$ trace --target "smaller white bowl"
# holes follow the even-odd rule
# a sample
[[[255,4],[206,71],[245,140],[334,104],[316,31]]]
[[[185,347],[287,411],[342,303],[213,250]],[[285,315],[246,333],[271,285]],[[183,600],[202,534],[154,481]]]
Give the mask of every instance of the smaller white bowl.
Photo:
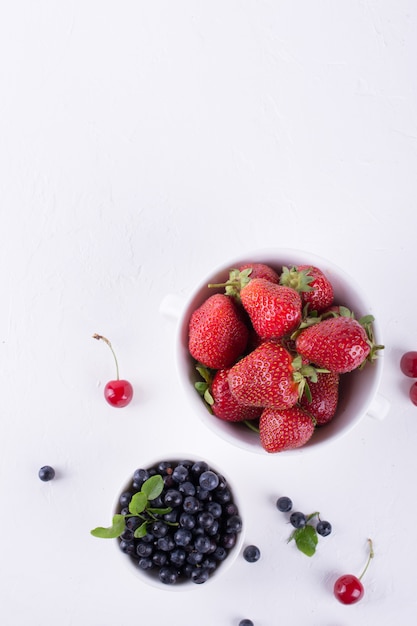
[[[238,267],[246,263],[260,262],[271,266],[280,272],[282,266],[305,265],[312,265],[321,269],[332,283],[335,297],[334,302],[348,307],[353,311],[358,319],[365,314],[373,314],[375,318],[373,326],[377,343],[382,344],[381,331],[378,322],[378,316],[374,313],[372,305],[356,282],[333,263],[311,253],[288,249],[249,252],[237,259],[233,259],[214,270],[195,288],[188,299],[180,316],[176,345],[176,356],[179,378],[191,408],[210,429],[223,439],[234,445],[252,452],[274,456],[264,450],[260,443],[259,435],[243,424],[231,423],[220,420],[210,413],[194,387],[194,383],[198,380],[195,363],[188,350],[188,328],[191,315],[216,289],[208,288],[208,283],[222,283],[228,279],[230,269]],[[379,356],[373,364],[368,364],[362,369],[341,376],[340,389],[340,397],[337,412],[331,422],[317,429],[308,443],[300,448],[279,453],[279,456],[298,455],[307,452],[320,450],[351,431],[367,413],[373,413],[373,417],[384,417],[378,413],[387,412],[387,402],[381,397],[376,398],[382,375],[383,357]],[[216,292],[225,292],[221,289]]]
[[[243,528],[237,535],[236,543],[228,551],[226,558],[218,564],[217,568],[212,572],[207,580],[203,583],[198,584],[187,578],[184,578],[172,584],[167,584],[160,581],[157,568],[151,569],[143,569],[138,566],[138,561],[124,552],[120,549],[120,539],[115,539],[115,544],[118,551],[125,561],[131,572],[144,582],[160,589],[175,591],[189,591],[195,588],[203,587],[210,583],[213,579],[217,579],[223,573],[230,568],[235,561],[241,550],[243,542]],[[232,486],[230,480],[213,464],[200,456],[196,458],[192,455],[181,455],[175,454],[140,465],[138,468],[149,469],[157,467],[160,462],[167,461],[177,463],[180,461],[190,460],[194,462],[203,461],[215,472],[225,480],[228,488],[232,494],[232,501],[236,506],[241,517],[241,509],[235,490]],[[126,482],[120,491],[113,509],[113,514],[120,513],[121,509],[119,499],[121,494],[128,491],[132,491],[133,473],[132,471],[132,478]]]

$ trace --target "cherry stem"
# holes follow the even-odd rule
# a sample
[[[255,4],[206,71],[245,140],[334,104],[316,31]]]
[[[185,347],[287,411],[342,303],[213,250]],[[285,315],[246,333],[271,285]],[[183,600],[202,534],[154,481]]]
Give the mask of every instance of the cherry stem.
[[[99,340],[103,340],[109,347],[113,355],[115,361],[116,369],[116,376],[118,381],[119,379],[119,368],[117,358],[110,341],[105,337],[96,333],[93,336],[93,338]]]
[[[374,556],[373,544],[371,539],[368,539],[369,546],[369,550],[370,550],[368,559],[366,565],[364,569],[359,577],[359,580],[361,580],[368,568],[371,560]]]

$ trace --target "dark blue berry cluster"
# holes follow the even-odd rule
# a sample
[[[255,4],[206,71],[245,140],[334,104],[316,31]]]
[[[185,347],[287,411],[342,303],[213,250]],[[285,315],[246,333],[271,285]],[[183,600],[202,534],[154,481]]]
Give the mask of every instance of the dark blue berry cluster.
[[[225,559],[235,544],[242,527],[242,521],[231,490],[225,478],[212,469],[206,462],[183,460],[181,461],[164,461],[149,469],[139,469],[135,471],[132,482],[128,490],[121,494],[119,507],[121,515],[126,515],[124,532],[120,536],[119,541],[120,549],[131,557],[137,566],[153,575],[166,584],[172,584],[190,580],[198,584],[206,582],[210,576]],[[153,510],[170,511],[161,513],[148,527],[144,537],[135,538],[134,533],[143,521],[137,517],[129,515],[129,503],[134,494],[140,491],[143,484],[147,479],[157,474],[163,477],[164,487],[160,495],[149,503]]]

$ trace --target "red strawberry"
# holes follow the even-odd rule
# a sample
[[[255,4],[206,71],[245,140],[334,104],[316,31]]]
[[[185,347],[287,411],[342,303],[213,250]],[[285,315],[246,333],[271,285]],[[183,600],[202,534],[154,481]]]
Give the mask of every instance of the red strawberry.
[[[326,424],[333,418],[337,408],[339,392],[339,374],[332,372],[327,373],[318,373],[316,382],[309,383],[310,399],[307,393],[304,393],[300,400],[300,405],[314,417],[318,426]]]
[[[239,358],[246,348],[249,330],[242,320],[242,316],[237,304],[232,298],[223,294],[215,294],[207,299],[199,308],[194,311],[190,319],[189,328],[189,352],[199,362],[212,369],[219,369],[230,366]]]
[[[372,316],[362,318],[361,323],[352,318],[342,316],[323,320],[314,325],[302,330],[296,339],[296,350],[303,357],[318,366],[337,373],[343,373],[351,371],[359,367],[367,360],[374,360],[377,351],[383,346],[374,345],[371,328]]]
[[[287,408],[294,405],[298,399],[298,385],[294,378],[295,369],[292,364],[293,358],[289,352],[278,343],[268,341],[263,343],[248,355],[240,360],[229,370],[228,379],[231,392],[241,404],[265,407]]]
[[[303,302],[308,305],[310,310],[321,311],[327,308],[333,303],[334,295],[332,284],[321,270],[314,266],[302,265],[290,268],[284,266],[280,280],[280,284],[289,286],[297,290],[301,295]]]
[[[302,316],[302,303],[300,295],[292,288],[275,284],[261,278],[255,278],[242,288],[240,295],[242,304],[249,316],[256,333],[263,339],[278,339],[291,332],[300,324]]]
[[[239,267],[239,272],[250,269],[251,271],[249,275],[248,275],[251,280],[255,278],[263,278],[273,283],[279,284],[280,277],[274,269],[268,265],[261,263],[247,263]]]
[[[298,448],[306,444],[312,436],[315,428],[315,424],[313,419],[307,412],[297,405],[287,409],[279,409],[267,408],[262,412],[259,425],[261,446],[268,452],[273,453]]]
[[[210,407],[214,415],[220,419],[231,422],[238,422],[246,420],[250,420],[259,418],[263,408],[257,407],[247,406],[240,404],[232,394],[230,390],[228,379],[229,369],[225,368],[217,371],[208,389],[208,393],[204,396]]]

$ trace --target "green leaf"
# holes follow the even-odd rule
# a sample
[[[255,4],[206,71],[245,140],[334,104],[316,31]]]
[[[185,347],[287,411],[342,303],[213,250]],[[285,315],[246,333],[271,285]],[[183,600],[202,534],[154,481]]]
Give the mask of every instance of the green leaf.
[[[141,491],[134,494],[129,504],[129,512],[134,515],[138,515],[144,511],[146,507],[148,502],[148,498],[146,494],[142,491]]]
[[[101,538],[116,538],[120,536],[124,532],[125,526],[125,519],[123,515],[119,514],[114,514],[112,521],[112,526],[106,528],[102,527],[98,527],[92,530],[91,529],[91,534],[96,537]]]
[[[144,521],[134,532],[134,536],[135,538],[139,538],[144,537],[147,533],[147,526],[149,523],[148,521]]]
[[[141,491],[143,493],[147,496],[148,500],[152,500],[158,497],[161,493],[164,487],[164,482],[162,476],[158,474],[151,477],[144,482],[142,486]]]
[[[314,555],[318,541],[317,533],[314,527],[308,524],[302,528],[295,530],[292,537],[295,541],[298,549],[306,555],[310,557]]]
[[[198,393],[203,397],[208,388],[208,383],[200,381],[197,381],[194,386]]]
[[[209,388],[207,388],[204,393],[203,396],[206,403],[210,406],[214,405],[214,401],[213,397],[210,392]]]
[[[171,512],[172,510],[172,508],[171,507],[161,508],[154,508],[148,507],[146,511],[155,515],[164,515]]]

